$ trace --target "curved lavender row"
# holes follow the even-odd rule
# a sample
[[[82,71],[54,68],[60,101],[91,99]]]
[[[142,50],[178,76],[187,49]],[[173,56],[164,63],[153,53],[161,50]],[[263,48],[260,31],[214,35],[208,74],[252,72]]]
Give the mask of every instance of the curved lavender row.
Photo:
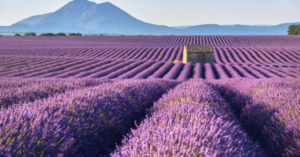
[[[226,51],[227,50],[232,56],[236,61],[238,63],[245,63],[245,61],[237,54],[235,49],[229,48],[223,49]]]
[[[107,75],[101,78],[111,79],[115,78],[129,71],[142,64],[146,62],[144,61],[136,61],[138,62],[134,62],[122,68],[119,68],[119,69],[115,71],[110,73]]]
[[[280,69],[272,69],[268,67],[260,67],[258,68],[263,69],[278,76],[286,78],[292,78],[297,77],[295,75],[291,75],[288,71],[289,70],[285,71],[281,71]],[[273,76],[272,76],[272,78],[277,78]]]
[[[71,66],[67,68],[60,70],[59,70],[52,72],[41,75],[38,76],[40,77],[53,77],[60,74],[67,72],[68,72],[79,69],[80,68],[88,66],[97,62],[100,62],[97,60],[84,60],[85,62],[77,64],[73,66]]]
[[[58,93],[63,93],[69,90],[99,85],[105,83],[110,82],[112,81],[106,80],[84,79],[75,79],[77,80],[69,79],[65,80],[59,79],[26,79],[18,80],[20,79],[9,78],[11,79],[1,80],[0,97],[0,108],[6,108],[12,105],[13,104],[20,104],[28,102],[32,102],[39,99],[47,98],[54,95]],[[10,86],[12,81],[16,83],[19,81],[21,86],[13,87]]]
[[[234,58],[236,57],[232,52],[227,49],[223,49],[219,50],[226,54],[227,58],[229,61],[229,63],[237,63],[236,59]]]
[[[202,65],[200,63],[196,63],[194,67],[194,71],[193,78],[202,78]]]
[[[236,65],[238,66],[232,66],[234,69],[235,70],[239,72],[239,75],[240,73],[243,77],[252,78],[266,78],[265,76],[256,71],[246,68],[242,66]]]
[[[263,69],[259,67],[249,67],[251,68],[255,70],[255,71],[260,73],[264,75],[269,78],[280,78],[281,76],[275,74],[270,72],[267,70]]]
[[[179,49],[177,53],[176,60],[183,60],[183,52],[182,54],[183,50],[183,47],[179,48]]]
[[[234,68],[229,65],[224,65],[224,67],[230,75],[231,78],[241,78],[242,77]]]
[[[5,76],[9,77],[12,77],[21,76],[36,72],[36,71],[40,71],[48,68],[58,67],[64,65],[64,64],[68,64],[72,62],[72,60],[64,60],[66,61],[58,60],[54,60],[56,61],[51,61],[51,64],[47,64],[44,66],[39,66],[35,68],[25,69],[24,71],[20,71],[19,73],[19,71],[14,73],[10,73],[7,75]]]
[[[227,51],[220,51],[217,49],[215,49],[214,53],[215,51],[216,61],[220,60],[221,62],[226,64],[230,63],[227,59],[226,53],[225,52]],[[220,57],[220,59],[216,59],[219,57]]]
[[[177,77],[180,73],[180,72],[184,66],[184,64],[180,62],[178,63],[177,63],[169,70],[170,71],[166,73],[163,77],[163,79],[176,79]]]
[[[206,63],[204,64],[205,70],[205,78],[208,79],[216,79],[217,77],[213,70],[213,68],[211,64],[210,63]]]
[[[16,77],[22,76],[20,77],[29,76],[35,76],[41,74],[46,74],[44,73],[55,71],[55,70],[63,68],[67,66],[74,65],[76,64],[74,63],[78,63],[82,62],[75,59],[71,59],[73,60],[59,61],[53,62],[53,64],[48,65],[40,67],[41,66],[39,66],[35,68],[31,68],[31,69],[16,73],[15,73],[8,75],[5,76],[9,77]]]
[[[284,76],[291,77],[298,77],[298,76],[297,72],[293,71],[297,69],[293,68],[284,68],[286,69],[279,68],[275,68],[273,69],[272,67],[272,70],[276,70],[275,71],[280,73]],[[263,68],[271,69],[271,67],[260,67]],[[298,72],[300,70],[299,68]]]
[[[156,50],[157,52],[157,49],[154,49],[150,50],[146,56],[143,58],[146,60],[150,60],[151,56],[152,57],[155,52]]]
[[[36,82],[42,80],[40,79],[36,79],[30,78],[26,79],[22,78],[14,78],[4,77],[0,77],[0,88],[14,88],[26,86],[30,86],[36,84]]]
[[[231,105],[242,122],[247,131],[254,139],[258,140],[270,156],[300,156],[300,141],[299,143],[300,135],[300,113],[298,112],[300,108],[299,104],[300,100],[300,79],[232,79],[234,80],[220,81],[216,81],[214,82],[224,97]]]
[[[38,76],[49,73],[65,69],[71,67],[78,65],[76,64],[80,64],[86,61],[82,60],[73,60],[73,61],[67,64],[64,64],[60,66],[56,67],[52,68],[54,67],[52,67],[48,69],[43,70],[31,73],[24,75],[21,77],[25,77],[25,78]]]
[[[153,64],[153,65],[146,69],[142,71],[132,78],[139,79],[144,79],[151,75],[152,74],[156,71],[162,66],[165,64],[161,62],[157,62]]]
[[[158,57],[162,50],[162,48],[158,48],[157,51],[155,51],[151,57],[151,58],[148,59],[150,60],[154,60]]]
[[[105,84],[97,87],[89,88],[82,90],[75,90],[46,99],[32,103],[24,104],[20,106],[13,106],[6,110],[0,111],[0,156],[8,156],[12,154],[19,156],[94,156],[104,155],[113,149],[115,142],[121,140],[122,136],[127,133],[134,123],[135,120],[140,120],[147,109],[164,93],[169,89],[174,87],[179,83],[170,81],[156,80],[129,80],[127,81],[121,80],[111,84]]]
[[[210,86],[206,84],[203,80],[195,79],[186,82],[178,86],[174,89],[166,94],[154,104],[151,116],[146,118],[137,129],[133,130],[123,141],[123,145],[119,146],[112,156],[172,156],[264,156],[263,152],[255,142],[254,144],[244,131],[233,114],[229,105],[225,103],[224,99]]]
[[[173,50],[175,50],[173,48],[169,48],[164,57],[162,60],[162,61],[166,61],[170,59],[171,59],[171,55]]]
[[[193,67],[192,63],[186,63],[180,73],[177,79],[179,81],[185,81],[189,79],[189,77],[190,79],[193,71]]]
[[[156,63],[153,61],[148,61],[139,66],[121,75],[116,78],[119,79],[127,79],[131,78],[139,73],[145,69],[149,67],[154,64]]]
[[[134,62],[132,61],[126,61],[124,62],[119,64],[113,65],[115,66],[107,67],[107,68],[100,71],[96,73],[94,73],[91,75],[86,76],[84,77],[91,78],[97,78],[102,77],[111,73],[112,72],[117,70]]]
[[[1,62],[2,64],[0,65],[1,69],[0,72],[6,71],[6,67],[8,69],[9,68],[13,66],[19,66],[24,64],[24,62],[27,62],[27,59],[23,58],[14,58],[14,60],[11,56],[1,55]],[[5,69],[2,68],[4,68],[5,66]]]
[[[215,66],[216,70],[219,74],[219,79],[227,79],[231,77],[229,76],[228,75],[221,65],[217,64],[213,65]]]
[[[60,74],[55,76],[55,78],[64,78],[73,76],[78,74],[82,72],[86,72],[95,68],[105,65],[109,63],[111,63],[111,61],[97,61],[97,62],[93,64],[86,67],[84,67],[68,72]]]
[[[0,70],[1,68],[0,74],[3,75],[3,73],[8,73],[16,69],[20,70],[29,69],[37,65],[45,65],[53,63],[53,60],[52,62],[48,59],[44,59],[42,60],[38,58],[33,59],[31,58],[15,58],[14,59],[17,63],[12,62],[5,64],[6,63],[1,61]],[[3,57],[4,60],[4,58],[8,60],[13,58],[14,57],[7,57],[9,58]]]
[[[167,50],[169,49],[166,48],[162,49],[162,50],[159,55],[155,60],[158,61],[162,61],[167,52]]]
[[[150,76],[147,78],[160,78],[164,76],[174,65],[174,63],[170,62],[168,62],[162,66],[155,72]]]
[[[19,66],[15,66],[13,67],[8,71],[4,74],[5,73],[1,73],[1,75],[8,76],[17,76],[14,74],[24,72],[26,73],[30,71],[35,71],[42,70],[41,67],[45,68],[49,67],[53,67],[54,66],[58,63],[60,63],[60,65],[63,61],[64,63],[64,59],[58,59],[54,60],[48,59],[49,60],[37,58],[40,61],[36,62],[32,61],[34,60],[28,59],[29,62],[31,62],[29,67],[27,65]],[[21,76],[20,74],[19,76]]]
[[[93,65],[92,69],[86,70],[88,71],[83,71],[71,77],[74,78],[80,78],[85,77],[90,75],[94,75],[96,73],[100,72],[104,70],[122,63],[120,63],[117,61],[111,61],[113,62],[109,62],[102,65],[102,64],[98,66],[94,67]]]
[[[178,48],[174,48],[170,57],[168,60],[168,61],[173,62],[175,60],[178,50]]]
[[[150,48],[146,48],[146,49],[142,55],[139,57],[135,59],[142,60],[149,54],[150,51],[151,53],[151,49]]]

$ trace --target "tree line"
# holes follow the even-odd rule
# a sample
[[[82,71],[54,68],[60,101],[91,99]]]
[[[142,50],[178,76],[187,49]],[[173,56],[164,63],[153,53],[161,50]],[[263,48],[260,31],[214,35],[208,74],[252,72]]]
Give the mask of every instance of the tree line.
[[[38,35],[41,36],[82,36],[82,34],[80,33],[71,33],[67,34],[60,32],[55,34],[53,33],[45,33]],[[300,24],[296,25],[290,25],[288,28],[288,35],[300,35]],[[32,32],[28,33],[25,33],[24,36],[37,36],[36,33]],[[13,35],[15,36],[22,36],[21,34],[17,33],[15,34]],[[104,34],[100,34],[99,36],[105,36]],[[139,35],[136,36],[144,36],[139,34]],[[94,36],[98,36],[96,35],[91,35]],[[123,36],[125,35],[120,35]],[[153,35],[148,35],[151,36]],[[2,36],[1,34],[0,36]]]
[[[297,25],[290,25],[288,29],[288,35],[300,35],[300,25],[299,24]]]
[[[38,35],[39,36],[82,36],[82,34],[80,33],[72,33],[66,34],[61,32],[59,33],[55,33],[57,34],[51,33],[45,33]],[[37,33],[31,32],[29,33],[25,33],[24,36],[37,36],[36,34]],[[21,34],[17,33],[15,34],[13,35],[15,36],[23,36]]]

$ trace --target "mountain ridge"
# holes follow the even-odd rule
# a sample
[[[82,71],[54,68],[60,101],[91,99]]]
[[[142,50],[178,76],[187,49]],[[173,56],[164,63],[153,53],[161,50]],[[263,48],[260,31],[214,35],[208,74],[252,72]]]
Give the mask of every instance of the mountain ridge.
[[[223,26],[215,24],[211,24],[191,26],[186,26],[170,27],[162,25],[157,25],[144,22],[132,16],[110,2],[106,2],[98,4],[87,0],[74,0],[69,2],[58,10],[57,11],[45,14],[32,16],[22,20],[10,26],[0,26],[0,32],[27,32],[31,31],[39,33],[54,32],[52,33],[61,32],[79,32],[87,34],[92,33],[119,34],[127,34],[134,35],[139,34],[174,35],[286,35],[288,27],[291,23],[283,24],[272,26],[260,26],[238,25],[225,25]],[[300,24],[300,22],[296,22],[295,24]]]

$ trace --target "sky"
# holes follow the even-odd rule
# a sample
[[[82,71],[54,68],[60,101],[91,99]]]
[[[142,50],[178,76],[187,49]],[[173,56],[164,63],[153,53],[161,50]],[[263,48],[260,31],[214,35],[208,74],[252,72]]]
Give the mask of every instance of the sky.
[[[275,25],[283,23],[300,22],[300,0],[89,0],[97,3],[110,2],[127,12],[136,18],[146,22],[159,25],[174,26],[188,26],[204,24],[211,24],[230,25],[234,24],[257,25]],[[28,17],[32,16],[56,11],[64,5],[72,0],[0,0],[0,26],[8,26]]]

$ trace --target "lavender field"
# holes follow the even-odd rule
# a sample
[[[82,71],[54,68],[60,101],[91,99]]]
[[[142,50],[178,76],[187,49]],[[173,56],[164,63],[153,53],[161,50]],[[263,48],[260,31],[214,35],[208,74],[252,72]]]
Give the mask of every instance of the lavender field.
[[[87,36],[83,37],[0,37],[0,156],[116,156],[120,157],[151,156],[250,156],[300,156],[300,36],[100,36],[96,37]],[[181,63],[184,44],[212,44],[214,51],[215,64],[202,64]]]
[[[297,78],[300,74],[300,36],[104,36],[102,37],[5,37],[0,38],[0,76],[30,78],[30,77],[49,78],[106,78],[110,79],[115,78],[125,79],[132,78],[158,78],[178,80],[185,80],[191,78],[216,79],[245,77],[250,78]],[[171,64],[176,60],[181,62],[183,47],[186,44],[212,44],[215,54],[215,64],[202,66],[185,64],[177,65]]]

